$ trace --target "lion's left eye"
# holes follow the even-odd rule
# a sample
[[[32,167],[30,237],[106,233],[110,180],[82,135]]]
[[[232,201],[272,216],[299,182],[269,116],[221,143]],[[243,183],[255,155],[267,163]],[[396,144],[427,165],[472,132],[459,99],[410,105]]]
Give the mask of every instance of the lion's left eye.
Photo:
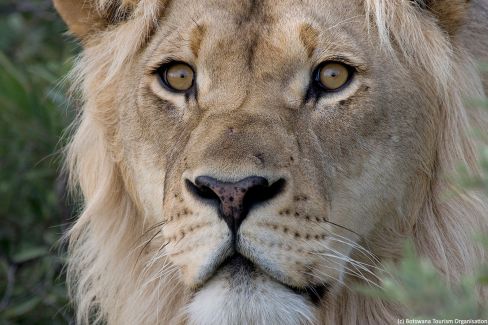
[[[194,83],[194,79],[195,75],[194,70],[188,64],[181,62],[174,62],[172,63],[166,64],[159,68],[158,73],[161,81],[166,88],[174,92],[185,92],[191,89]]]
[[[319,66],[316,70],[314,74],[315,75],[314,80],[323,90],[330,92],[337,91],[341,89],[347,85],[351,79],[353,75],[353,68],[349,66],[342,63],[336,62],[325,62]]]

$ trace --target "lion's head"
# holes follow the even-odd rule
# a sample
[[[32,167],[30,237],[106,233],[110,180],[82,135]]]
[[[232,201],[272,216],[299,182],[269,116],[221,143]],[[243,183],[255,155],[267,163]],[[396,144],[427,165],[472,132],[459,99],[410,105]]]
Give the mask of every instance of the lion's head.
[[[484,255],[468,243],[472,230],[485,228],[482,203],[472,196],[441,197],[447,183],[443,175],[459,162],[474,163],[472,145],[466,134],[469,124],[462,98],[483,94],[482,82],[471,61],[476,58],[465,39],[480,37],[487,26],[475,19],[488,13],[477,1],[384,1],[380,0],[252,1],[142,0],[138,1],[56,0],[56,6],[74,34],[79,38],[85,48],[73,74],[81,89],[84,105],[68,156],[73,179],[81,188],[86,207],[70,233],[71,253],[69,273],[80,322],[107,321],[111,324],[298,324],[392,322],[402,313],[401,307],[359,296],[351,287],[358,282],[376,284],[381,262],[399,257],[404,238],[411,238],[420,252],[430,258],[449,281],[454,281]],[[476,46],[486,49],[486,33]]]

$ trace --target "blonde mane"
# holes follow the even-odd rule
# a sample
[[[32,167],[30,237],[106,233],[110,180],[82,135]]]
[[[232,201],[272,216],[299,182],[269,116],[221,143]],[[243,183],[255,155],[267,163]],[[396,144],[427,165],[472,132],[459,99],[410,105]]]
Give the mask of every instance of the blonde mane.
[[[82,94],[83,108],[76,123],[74,135],[68,149],[67,162],[72,188],[80,190],[84,203],[81,214],[67,236],[69,240],[68,282],[71,295],[77,309],[77,322],[81,324],[108,322],[112,324],[173,324],[183,321],[182,305],[187,298],[178,280],[175,269],[166,258],[162,246],[155,257],[144,253],[145,244],[159,234],[155,226],[146,223],[126,175],[125,167],[119,152],[112,152],[110,144],[117,141],[117,114],[113,111],[112,98],[103,94],[113,78],[120,74],[144,45],[155,28],[166,2],[158,0],[98,0],[98,10],[103,11],[116,8],[117,12],[131,12],[129,20],[105,31],[89,40],[72,73],[75,87]],[[370,32],[379,34],[382,50],[386,51],[406,69],[413,65],[421,65],[425,71],[429,71],[430,82],[440,96],[432,101],[438,101],[439,134],[434,134],[437,144],[437,158],[434,166],[425,166],[430,178],[429,197],[419,197],[415,215],[406,215],[396,229],[381,229],[383,238],[394,238],[398,245],[385,247],[375,254],[385,259],[399,258],[402,238],[412,238],[419,253],[430,259],[449,282],[457,282],[462,275],[471,273],[474,265],[488,257],[473,241],[473,234],[487,230],[487,204],[474,193],[462,192],[449,182],[449,177],[461,163],[469,167],[472,173],[477,173],[475,142],[469,135],[475,121],[486,121],[482,113],[466,108],[465,99],[484,97],[484,91],[480,76],[470,55],[455,44],[448,34],[437,27],[435,19],[428,19],[408,1],[374,0],[363,0]],[[335,303],[329,306],[323,317],[333,323],[356,323],[373,319],[375,323],[396,321],[401,308],[362,296],[345,288]],[[455,190],[456,195],[445,195]]]

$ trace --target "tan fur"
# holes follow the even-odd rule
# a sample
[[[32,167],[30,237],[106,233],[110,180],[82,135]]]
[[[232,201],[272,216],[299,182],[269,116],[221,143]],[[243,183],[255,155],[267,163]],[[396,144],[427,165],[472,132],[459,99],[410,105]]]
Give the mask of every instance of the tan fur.
[[[187,0],[95,1],[55,0],[56,6],[74,34],[81,38],[85,48],[72,74],[84,100],[67,159],[73,186],[80,188],[85,208],[70,232],[69,283],[79,323],[138,324],[209,324],[213,323],[288,324],[392,324],[404,316],[403,307],[365,297],[350,288],[357,283],[377,285],[382,262],[399,259],[405,239],[411,238],[422,255],[430,258],[446,280],[453,284],[487,256],[472,240],[473,233],[487,231],[486,204],[474,193],[459,192],[447,179],[460,163],[476,173],[476,148],[468,133],[474,125],[487,126],[483,113],[465,107],[465,99],[483,97],[487,80],[474,68],[477,60],[488,59],[488,7],[484,1],[414,1],[405,0],[237,1]],[[265,176],[272,181],[283,177],[287,182],[284,192],[267,204],[252,209],[240,229],[239,246],[242,254],[259,266],[250,286],[211,266],[227,257],[231,233],[214,208],[195,199],[186,189],[184,180],[204,174],[232,182],[251,175]],[[321,62],[340,58],[356,65],[358,73],[346,90],[314,100],[304,101],[313,68]],[[196,69],[197,99],[163,90],[153,72],[166,57],[190,63]],[[331,288],[318,306],[288,289],[286,285],[299,288],[327,282]]]
[[[307,51],[308,56],[311,57],[317,46],[319,34],[317,30],[316,30],[309,24],[305,24],[301,26],[299,35],[300,39],[303,43]]]

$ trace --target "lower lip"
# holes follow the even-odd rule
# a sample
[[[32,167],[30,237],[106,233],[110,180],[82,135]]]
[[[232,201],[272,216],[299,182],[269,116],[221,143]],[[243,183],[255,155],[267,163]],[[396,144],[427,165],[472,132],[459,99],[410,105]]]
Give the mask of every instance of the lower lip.
[[[244,275],[252,277],[252,273],[257,271],[257,266],[248,259],[238,253],[226,259],[219,268],[219,270],[225,269],[229,272],[232,277],[235,277]],[[262,273],[267,274],[270,279],[277,282],[286,287],[292,291],[296,294],[308,297],[311,302],[316,305],[320,303],[330,289],[330,285],[326,283],[318,285],[311,285],[306,287],[300,288],[293,287],[279,281],[265,272],[259,269],[258,272]]]

